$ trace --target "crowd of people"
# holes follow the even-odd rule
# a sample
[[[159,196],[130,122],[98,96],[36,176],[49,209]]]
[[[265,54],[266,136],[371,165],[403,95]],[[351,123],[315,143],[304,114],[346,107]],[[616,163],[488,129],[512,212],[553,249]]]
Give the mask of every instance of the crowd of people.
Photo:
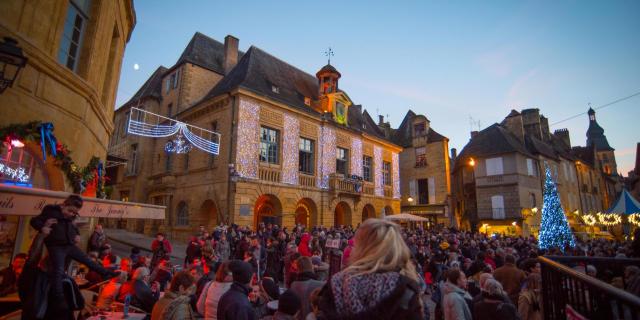
[[[538,255],[544,254],[623,258],[640,256],[640,242],[637,234],[633,242],[602,240],[577,241],[576,247],[540,250],[534,237],[513,237],[461,231],[444,228],[426,230],[421,228],[407,229],[383,219],[369,219],[354,228],[350,226],[305,228],[299,224],[291,229],[270,224],[260,224],[257,230],[237,225],[220,225],[209,231],[202,226],[189,240],[183,261],[172,265],[173,246],[162,233],[158,233],[146,255],[135,246],[128,257],[118,257],[113,253],[103,229],[98,224],[89,239],[86,255],[77,249],[77,229],[60,221],[73,220],[73,208],[68,210],[67,205],[78,207],[79,203],[71,203],[52,210],[63,213],[62,217],[43,216],[34,226],[39,232],[28,254],[16,255],[11,266],[2,271],[2,294],[20,290],[24,319],[60,319],[73,317],[59,310],[114,310],[114,306],[131,305],[132,310],[146,313],[150,319],[411,319],[488,319],[542,319],[541,270]],[[69,299],[69,279],[84,279],[82,287],[98,291],[94,303]],[[640,296],[640,268],[629,266],[618,287]],[[594,276],[599,272],[591,265],[577,265],[575,269]],[[63,264],[70,258],[80,261],[82,268],[67,267]],[[41,263],[45,246],[48,253],[49,263]],[[42,286],[48,281],[52,288],[47,295]],[[25,274],[29,274],[29,281],[21,281]]]

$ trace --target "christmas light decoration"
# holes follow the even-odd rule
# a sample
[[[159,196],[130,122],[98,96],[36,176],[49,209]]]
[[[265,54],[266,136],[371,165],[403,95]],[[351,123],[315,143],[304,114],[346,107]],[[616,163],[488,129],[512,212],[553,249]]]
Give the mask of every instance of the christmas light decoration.
[[[611,213],[601,213],[599,212],[595,215],[597,215],[599,223],[605,226],[614,226],[619,224],[622,222],[622,218],[619,214]]]
[[[12,168],[7,165],[0,163],[0,174],[12,179],[12,180],[24,183],[29,182],[30,178],[30,176],[26,173],[24,168],[20,167],[16,169]]]
[[[632,224],[638,227],[640,227],[640,213],[634,213],[628,216],[628,221]]]
[[[336,137],[335,132],[331,127],[323,126],[322,129],[321,139],[322,157],[322,162],[320,170],[321,174],[321,178],[320,187],[328,190],[329,184],[329,175],[336,172]]]
[[[316,186],[320,188],[322,188],[322,180],[323,182],[322,169],[323,159],[322,155],[323,155],[322,151],[323,145],[318,145],[317,149],[319,153],[316,157],[317,162],[316,167]],[[318,126],[317,129],[319,139],[318,140],[322,139],[322,131],[323,131],[321,126]]]
[[[298,185],[299,155],[299,123],[298,119],[288,114],[284,114],[284,124],[283,151],[283,159],[282,182],[284,183]]]
[[[562,206],[555,182],[553,181],[549,167],[545,165],[545,180],[543,198],[543,203],[541,223],[539,235],[539,247],[542,249],[548,249],[553,247],[557,247],[564,252],[565,244],[574,247],[575,245],[574,237],[570,229]]]
[[[384,196],[384,194],[382,168],[383,163],[382,158],[382,148],[378,146],[374,146],[374,173],[375,195],[378,196]]]
[[[393,190],[393,198],[399,199],[400,197],[400,189],[399,168],[399,157],[398,153],[392,153],[392,168]]]
[[[238,135],[236,161],[236,171],[241,177],[252,178],[257,178],[259,159],[259,132],[259,123],[260,107],[258,104],[244,100],[239,103],[238,124]]]
[[[363,172],[363,165],[362,140],[358,138],[352,138],[351,143],[351,150],[350,173],[357,176],[361,177],[363,175],[362,170]]]
[[[582,218],[585,224],[589,226],[592,226],[596,224],[597,222],[597,220],[593,215],[589,214],[585,214],[587,215],[583,215]]]
[[[168,137],[179,133],[179,136],[165,145],[165,151],[169,152],[184,153],[191,151],[191,146],[186,146],[187,142],[203,151],[217,155],[219,154],[219,146],[218,142],[221,134],[191,125],[137,108],[131,108],[128,124],[127,133],[153,138]],[[168,150],[176,150],[181,152],[171,151]]]

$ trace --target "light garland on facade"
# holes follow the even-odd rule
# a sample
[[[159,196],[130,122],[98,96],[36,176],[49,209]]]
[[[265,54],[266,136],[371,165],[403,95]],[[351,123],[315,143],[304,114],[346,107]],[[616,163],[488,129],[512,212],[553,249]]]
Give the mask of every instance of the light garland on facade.
[[[601,224],[605,226],[614,226],[619,224],[622,222],[622,218],[619,214],[611,213],[607,214],[598,212],[597,215],[600,224]]]
[[[285,183],[297,185],[298,183],[299,157],[299,123],[298,119],[285,113],[284,118],[284,122],[283,151],[283,159],[282,182]]]
[[[330,127],[324,126],[322,129],[322,134],[320,138],[321,139],[322,155],[321,178],[320,187],[328,190],[329,184],[329,175],[336,172],[336,138],[334,130]]]
[[[595,225],[597,223],[597,219],[591,214],[586,214],[582,216],[582,219],[586,225],[591,226]]]
[[[363,161],[362,144],[362,140],[358,138],[352,138],[351,143],[351,152],[350,171],[351,175],[355,175],[362,178],[363,172]]]
[[[628,216],[628,221],[632,224],[638,227],[640,227],[640,213],[634,213]]]
[[[377,196],[384,196],[384,194],[382,168],[383,163],[382,158],[382,148],[378,146],[374,146],[374,172],[375,194]]]
[[[399,167],[399,157],[398,153],[392,153],[392,168],[393,190],[393,198],[398,199],[400,198],[400,188]]]
[[[25,183],[29,182],[30,178],[30,176],[26,173],[24,168],[20,167],[16,169],[12,168],[7,165],[0,163],[0,174],[4,175],[12,179],[13,180]]]
[[[238,124],[238,134],[236,158],[236,171],[241,177],[252,178],[257,178],[259,159],[259,127],[260,105],[243,100],[239,103]]]

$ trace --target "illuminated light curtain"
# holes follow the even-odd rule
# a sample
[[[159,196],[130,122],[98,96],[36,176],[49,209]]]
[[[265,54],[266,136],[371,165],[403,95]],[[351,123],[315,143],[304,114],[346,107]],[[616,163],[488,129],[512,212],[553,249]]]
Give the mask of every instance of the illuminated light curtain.
[[[400,197],[400,188],[399,167],[399,157],[398,153],[392,153],[392,173],[393,185],[392,183],[393,189],[393,198],[399,199]]]
[[[285,183],[298,185],[299,155],[299,123],[298,119],[285,113],[284,118],[284,127],[283,148],[282,152],[283,156],[283,163],[282,182]]]
[[[328,190],[329,184],[329,175],[336,172],[336,137],[335,133],[333,129],[328,127],[322,127],[322,133],[320,137],[321,142],[322,154],[322,163],[319,172],[321,172],[320,187]]]
[[[252,178],[257,178],[259,159],[259,125],[260,107],[258,104],[242,100],[239,105],[238,122],[238,134],[236,158],[236,171],[241,177]]]
[[[351,143],[351,154],[350,167],[350,171],[352,175],[356,175],[362,178],[363,172],[363,165],[362,140],[358,138],[352,138]]]
[[[374,172],[375,194],[377,196],[384,196],[383,179],[382,168],[383,164],[382,157],[382,147],[374,146]]]

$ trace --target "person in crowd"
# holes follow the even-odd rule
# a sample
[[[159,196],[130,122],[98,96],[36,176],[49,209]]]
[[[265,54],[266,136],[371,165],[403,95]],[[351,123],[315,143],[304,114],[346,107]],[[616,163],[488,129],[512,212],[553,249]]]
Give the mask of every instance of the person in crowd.
[[[526,285],[520,294],[518,302],[518,312],[521,320],[543,320],[541,290],[541,276],[537,273],[530,273],[527,278]]]
[[[346,268],[348,266],[349,262],[349,258],[354,246],[354,239],[352,238],[350,239],[349,239],[347,243],[348,243],[346,248],[344,249],[342,259],[342,263],[341,261],[342,268]]]
[[[165,259],[161,259],[157,266],[153,271],[150,276],[151,282],[155,282],[159,283],[160,287],[160,291],[165,291],[165,289],[172,278],[172,266],[170,261]]]
[[[465,274],[468,277],[472,276],[478,273],[483,271],[487,265],[485,261],[485,253],[484,251],[480,251],[476,254],[476,258]]]
[[[230,255],[230,245],[227,239],[227,235],[223,233],[222,232],[219,239],[216,243],[215,248],[216,255],[219,257],[220,261],[225,261],[229,259]]]
[[[192,276],[194,278],[196,289],[194,293],[191,297],[191,305],[193,310],[197,311],[197,303],[200,296],[206,285],[210,280],[204,272],[203,266],[191,266],[188,271]]]
[[[317,277],[314,273],[313,266],[310,258],[306,257],[298,257],[297,264],[301,272],[291,286],[290,290],[297,294],[300,299],[302,304],[300,313],[298,314],[297,319],[303,320],[310,311],[311,313],[311,304],[309,299],[311,294],[315,289],[320,288],[325,284],[325,282],[317,280]]]
[[[298,314],[301,306],[301,302],[299,297],[289,289],[282,294],[278,300],[278,309],[273,316],[268,316],[261,318],[264,320],[292,320],[296,319],[295,315]]]
[[[198,300],[196,311],[208,320],[214,319],[213,320],[217,319],[217,310],[219,301],[223,294],[228,291],[232,283],[232,274],[229,268],[229,261],[224,261],[218,268],[214,280],[209,282],[204,288]]]
[[[444,282],[442,290],[444,295],[442,302],[443,315],[445,320],[472,320],[472,314],[469,305],[472,299],[472,298],[466,290],[467,283],[465,274],[460,270],[456,268],[453,268],[448,270],[445,274],[446,281]]]
[[[624,271],[624,277],[626,286],[624,289],[629,292],[639,297],[640,297],[640,267],[632,265],[626,267]]]
[[[148,257],[143,255],[139,255],[137,260],[132,260],[136,262],[132,265],[132,270],[135,270],[140,267],[144,267],[151,268],[151,259]]]
[[[131,295],[131,305],[140,309],[148,313],[151,313],[154,305],[159,298],[160,291],[158,282],[149,283],[150,273],[148,268],[144,267],[140,267],[133,272],[132,280],[122,285],[118,297],[118,302],[124,302],[127,295]]]
[[[25,320],[44,319],[50,318],[54,315],[59,319],[73,319],[73,312],[70,310],[62,311],[54,310],[54,308],[48,308],[48,302],[52,301],[49,291],[48,275],[46,269],[48,264],[42,259],[45,247],[44,240],[51,232],[51,225],[56,221],[52,219],[46,222],[35,236],[32,241],[27,257],[23,266],[21,275],[17,278],[18,284],[18,293],[21,303],[21,319]]]
[[[298,245],[298,253],[302,256],[311,257],[312,255],[310,244],[311,236],[307,233],[303,233],[300,239],[300,243]]]
[[[77,245],[80,240],[80,236],[79,231],[73,221],[78,215],[78,211],[82,208],[83,202],[82,198],[77,195],[69,195],[61,205],[48,205],[43,208],[41,214],[31,219],[30,224],[35,230],[40,231],[49,219],[53,219],[56,221],[51,226],[51,230],[49,234],[44,240],[47,250],[50,264],[49,275],[49,279],[52,289],[51,294],[54,300],[60,302],[51,306],[63,312],[70,309],[63,290],[63,280],[65,273],[65,262],[70,258],[79,262],[87,266],[92,270],[97,271],[105,280],[118,274],[102,267],[90,259]]]
[[[107,248],[108,242],[107,237],[105,233],[101,224],[96,224],[93,232],[89,238],[87,245],[87,252],[96,252],[101,253]]]
[[[474,303],[473,308],[473,316],[477,319],[494,319],[515,320],[519,319],[516,307],[508,300],[506,293],[499,282],[494,279],[487,279],[485,283],[483,292],[481,293],[482,297],[478,302]]]
[[[170,289],[166,291],[153,307],[151,314],[151,320],[194,320],[196,317],[190,305],[191,296],[195,293],[196,287],[195,279],[193,277],[188,271],[181,271],[174,276],[171,281]]]
[[[100,291],[97,299],[96,306],[98,309],[107,310],[111,309],[111,304],[116,301],[120,291],[120,289],[125,282],[127,282],[128,274],[126,271],[122,271],[119,275],[113,278],[106,284],[102,287]]]
[[[495,256],[495,251],[492,249],[487,249],[485,253],[485,258],[484,260],[485,264],[489,265],[493,268],[491,269],[494,270],[498,267],[496,267]]]
[[[248,296],[252,289],[250,285],[253,274],[253,267],[248,263],[241,260],[234,260],[230,262],[229,267],[232,273],[233,282],[228,291],[224,293],[220,299],[217,309],[217,319],[222,320],[253,320],[257,319],[251,304],[248,298]]]
[[[129,258],[130,258],[132,262],[136,263],[139,259],[140,255],[140,251],[141,251],[139,247],[132,247],[131,249]]]
[[[591,265],[587,265],[585,269],[587,275],[588,275],[595,278],[597,275],[597,270],[595,266]]]
[[[476,283],[474,282],[472,287],[472,285],[468,283],[467,291],[468,291],[473,298],[473,302],[471,305],[477,301],[481,299],[482,295],[481,294],[484,290],[484,286],[486,282],[486,280],[490,279],[494,279],[492,274],[490,273],[481,273],[478,278],[478,282]]]
[[[0,276],[1,280],[0,285],[0,297],[2,297],[14,293],[18,291],[18,280],[23,270],[27,256],[27,254],[23,253],[19,253],[14,256],[12,260],[11,265],[0,271]]]
[[[191,264],[194,259],[200,259],[202,256],[202,247],[201,242],[198,238],[197,236],[191,236],[189,243],[186,249],[186,254],[185,259],[184,266],[187,267]]]
[[[172,251],[172,247],[169,241],[165,237],[163,233],[157,233],[155,238],[151,245],[151,250],[153,254],[151,262],[151,267],[155,267],[161,260],[168,259]]]
[[[269,315],[269,312],[267,304],[272,301],[275,301],[279,299],[280,293],[279,288],[277,284],[273,279],[269,278],[263,278],[259,283],[259,289],[256,293],[255,291],[249,296],[257,318],[259,319]]]
[[[318,318],[319,310],[319,300],[320,296],[321,288],[318,288],[311,292],[311,293],[309,297],[310,306],[311,306],[310,312],[306,315],[304,319],[307,320],[315,320]]]
[[[265,271],[266,267],[266,251],[264,247],[261,243],[262,240],[257,236],[252,236],[251,241],[250,250],[252,251],[253,255],[259,271],[258,277],[262,277]]]
[[[515,257],[511,254],[507,254],[505,257],[505,264],[501,267],[497,269],[493,272],[493,275],[496,280],[501,283],[504,289],[508,293],[509,299],[513,302],[517,302],[522,285],[526,277],[525,272],[519,269],[515,266]]]
[[[239,260],[243,260],[245,258],[245,254],[249,249],[250,245],[250,241],[249,236],[248,234],[245,235],[240,237],[240,240],[236,243],[235,248],[235,259]]]
[[[294,262],[300,255],[297,250],[298,250],[296,245],[294,241],[290,241],[286,248],[286,252],[282,262],[284,262],[283,266],[285,287],[289,288],[292,281],[292,273],[295,274],[296,272]]]
[[[266,255],[266,265],[265,276],[270,277],[274,279],[278,279],[281,268],[282,253],[280,252],[278,242],[275,238],[271,237],[267,238]]]
[[[422,319],[426,313],[420,296],[419,277],[411,260],[411,254],[402,237],[400,227],[395,223],[380,219],[371,218],[366,220],[357,231],[355,237],[355,246],[351,254],[349,267],[335,274],[322,290],[319,304],[320,310],[320,317],[327,319]]]

